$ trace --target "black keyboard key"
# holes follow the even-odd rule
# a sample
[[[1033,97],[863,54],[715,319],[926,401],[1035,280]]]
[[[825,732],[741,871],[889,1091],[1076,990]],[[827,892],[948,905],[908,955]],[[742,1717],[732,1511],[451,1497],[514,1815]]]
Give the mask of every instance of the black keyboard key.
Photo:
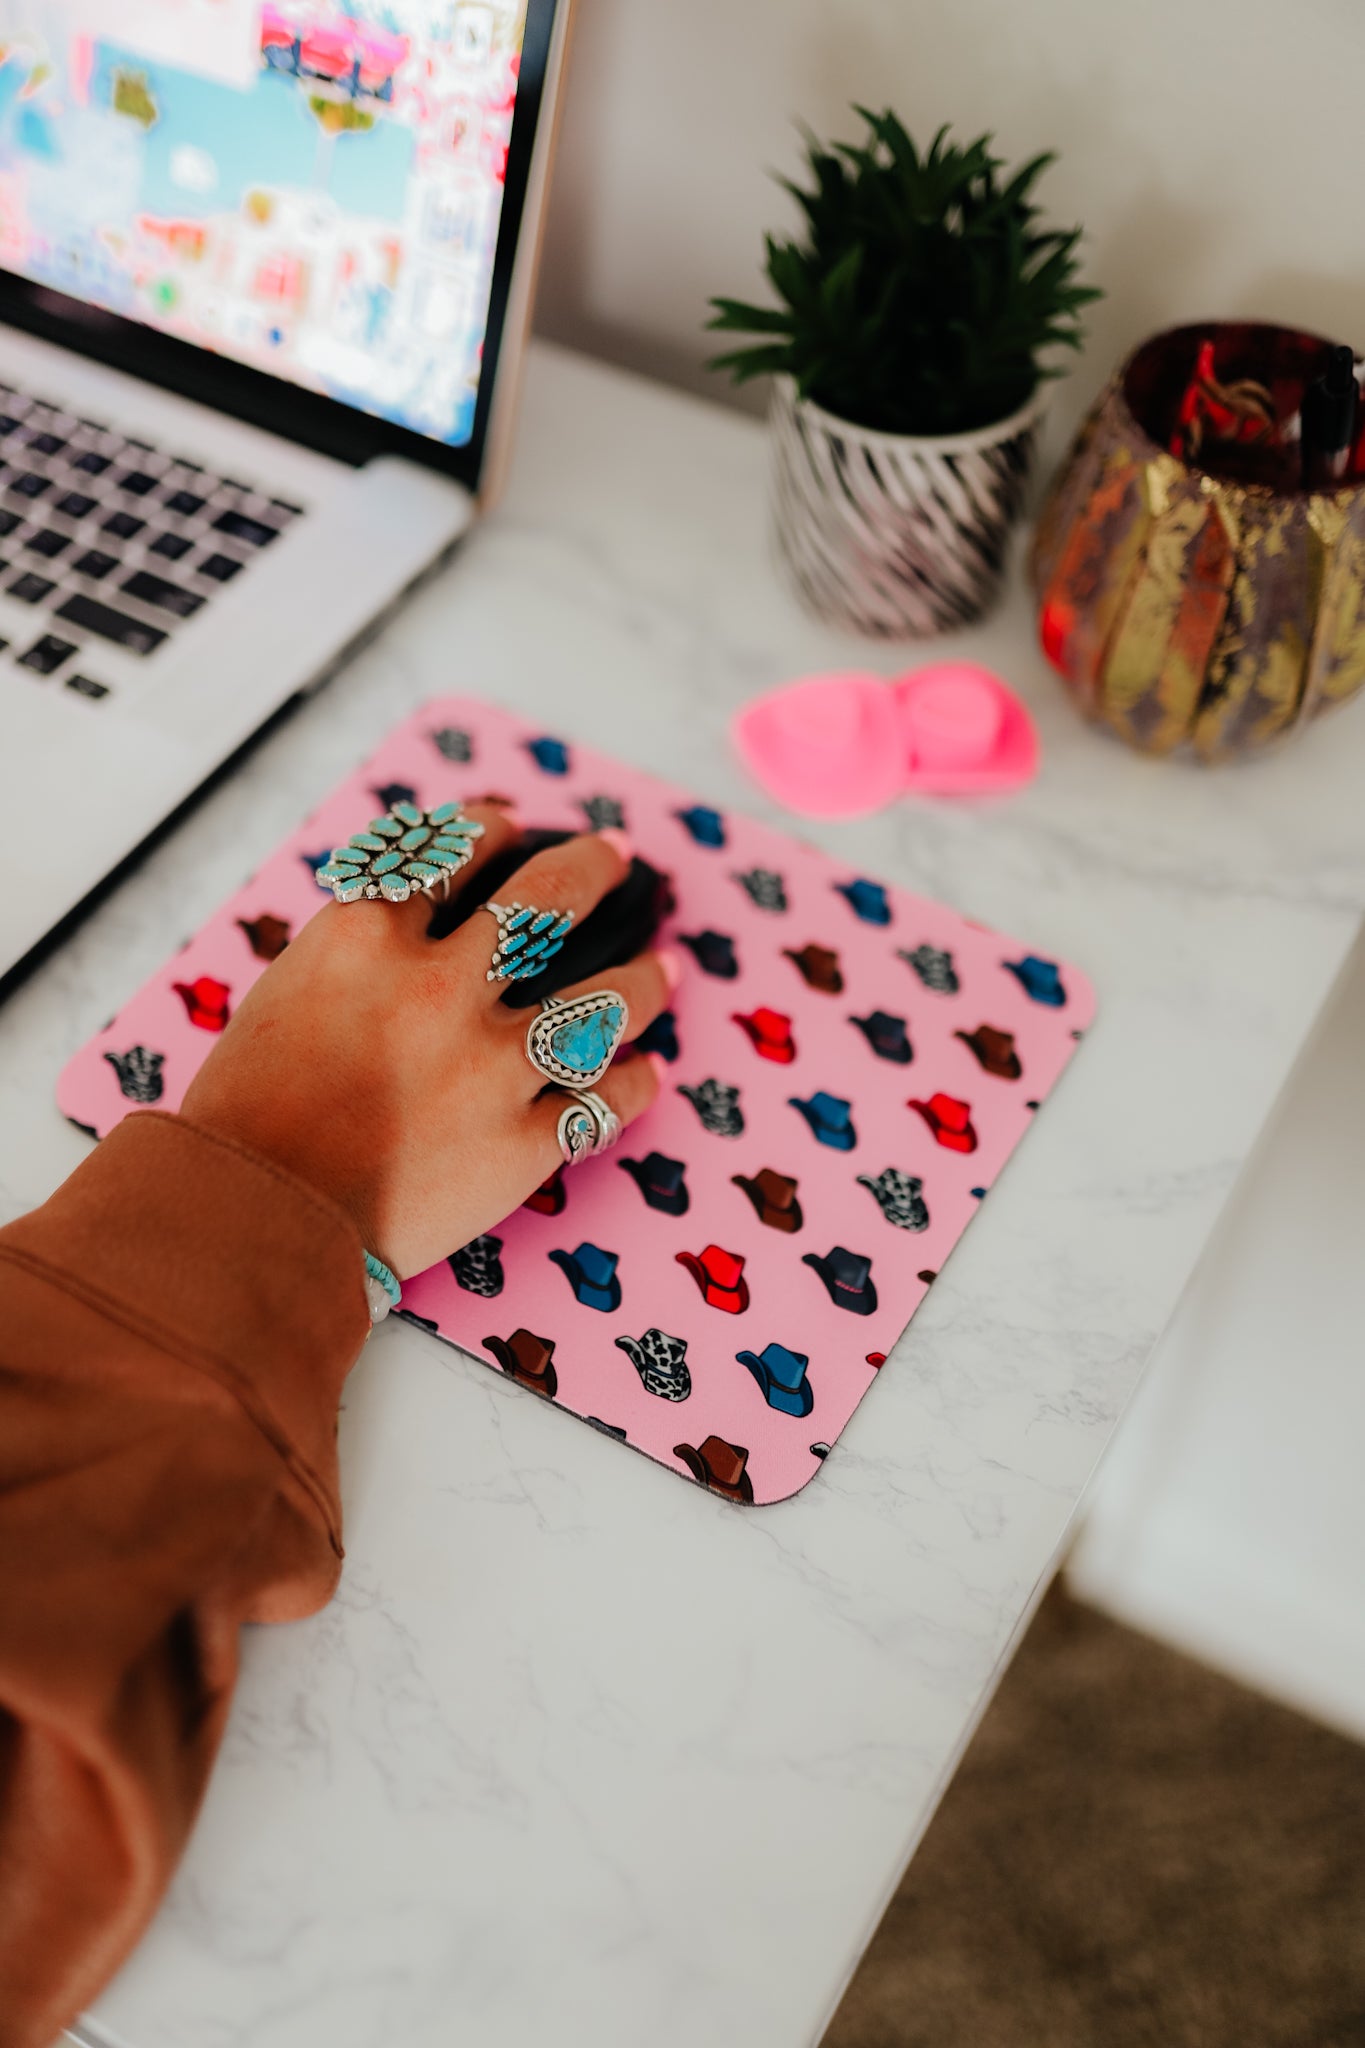
[[[220,553],[213,553],[198,565],[198,573],[225,584],[238,574],[243,565],[234,559]]]
[[[110,694],[108,686],[78,673],[67,677],[64,686],[93,700],[97,700]]]
[[[0,510],[0,537],[6,536],[14,532],[17,527],[22,524],[22,516],[10,510]]]
[[[102,522],[102,530],[124,539],[130,539],[143,530],[146,522],[126,511],[118,511]]]
[[[33,572],[24,572],[9,588],[10,595],[27,604],[38,604],[48,597],[56,587],[54,582]]]
[[[201,511],[207,501],[203,496],[182,489],[175,492],[165,502],[167,510],[180,516],[189,517]]]
[[[76,458],[73,464],[75,469],[91,476],[99,476],[105,473],[112,465],[111,459],[91,450]]]
[[[35,499],[46,493],[51,487],[51,480],[36,473],[29,472],[17,475],[8,487],[16,493],[30,499]]]
[[[150,543],[149,552],[171,561],[179,561],[192,550],[193,542],[184,535],[168,532],[164,532]]]
[[[126,473],[117,480],[117,488],[126,493],[138,497],[144,497],[156,488],[157,479],[146,472],[134,470]]]
[[[69,492],[57,501],[54,510],[73,520],[81,520],[97,507],[98,499],[79,492]]]
[[[64,552],[70,544],[69,538],[59,532],[49,529],[41,529],[25,540],[24,547],[29,551],[48,559],[52,559]]]
[[[0,417],[0,438],[7,437],[18,429],[20,422],[16,417],[4,412]]]
[[[50,675],[77,651],[75,644],[50,634],[44,636],[19,659],[18,665],[44,676]]]
[[[221,514],[213,523],[215,530],[258,547],[267,545],[278,536],[279,529],[236,511],[229,510]]]
[[[139,655],[149,655],[166,640],[166,632],[145,624],[85,594],[76,594],[67,598],[57,610],[56,617],[100,636]]]
[[[54,433],[44,432],[35,436],[29,444],[35,452],[50,456],[60,453],[67,445],[66,439]]]
[[[206,600],[202,596],[181,587],[146,570],[139,570],[122,584],[123,591],[143,603],[168,612],[179,618],[189,618],[201,608]]]
[[[119,565],[117,557],[96,549],[90,549],[77,558],[73,566],[76,572],[93,580],[101,580]]]

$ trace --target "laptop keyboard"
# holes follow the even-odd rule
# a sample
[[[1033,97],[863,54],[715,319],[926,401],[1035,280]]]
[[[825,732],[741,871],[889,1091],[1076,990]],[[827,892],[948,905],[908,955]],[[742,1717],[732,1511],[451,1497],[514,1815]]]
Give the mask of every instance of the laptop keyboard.
[[[243,482],[0,383],[0,597],[0,669],[9,663],[35,682],[54,682],[93,702],[109,698],[119,686],[107,660],[112,649],[139,662],[150,659],[260,556],[305,509]],[[17,630],[14,605],[32,608],[32,629]]]

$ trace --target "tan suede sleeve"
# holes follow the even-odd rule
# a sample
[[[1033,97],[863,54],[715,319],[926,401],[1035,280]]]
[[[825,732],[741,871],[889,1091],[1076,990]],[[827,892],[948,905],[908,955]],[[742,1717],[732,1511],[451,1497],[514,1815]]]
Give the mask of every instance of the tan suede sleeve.
[[[331,1595],[342,1555],[334,1436],[340,1389],[369,1329],[359,1236],[342,1212],[271,1164],[172,1117],[144,1111],[128,1117],[43,1207],[0,1231],[0,2048],[45,2048],[113,1972],[150,1920],[188,1835],[222,1731],[236,1671],[239,1625],[310,1614]]]

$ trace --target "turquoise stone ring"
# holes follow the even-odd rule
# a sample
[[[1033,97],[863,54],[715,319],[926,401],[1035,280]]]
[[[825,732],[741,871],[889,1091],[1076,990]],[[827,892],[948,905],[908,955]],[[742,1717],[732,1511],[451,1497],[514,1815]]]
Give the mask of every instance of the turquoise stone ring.
[[[628,1022],[628,1008],[622,996],[606,988],[572,1000],[548,997],[527,1030],[526,1054],[533,1067],[547,1082],[577,1091],[590,1090],[605,1073],[624,1036]]]
[[[429,894],[439,882],[445,895],[452,877],[468,864],[485,826],[465,817],[462,804],[452,801],[425,812],[412,802],[401,801],[330,853],[329,860],[315,870],[316,880],[342,903],[372,898],[400,904],[416,893]]]
[[[499,927],[499,937],[486,978],[490,981],[529,979],[538,973],[563,947],[564,939],[574,920],[574,912],[544,911],[514,902],[506,905],[489,901],[480,906],[494,917]]]

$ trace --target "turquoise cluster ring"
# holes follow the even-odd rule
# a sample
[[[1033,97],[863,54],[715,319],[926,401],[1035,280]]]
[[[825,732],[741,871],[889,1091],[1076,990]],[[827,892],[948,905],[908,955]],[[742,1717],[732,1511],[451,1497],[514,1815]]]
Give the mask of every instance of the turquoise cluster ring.
[[[591,1090],[606,1072],[626,1032],[630,1012],[623,997],[607,988],[576,998],[546,997],[526,1034],[526,1056],[543,1081],[575,1091]]]
[[[459,801],[448,802],[428,811],[402,800],[339,848],[315,872],[319,886],[329,889],[340,904],[371,898],[400,904],[415,894],[430,894],[439,883],[447,894],[450,880],[473,859],[475,844],[486,828],[480,823],[467,818]]]
[[[503,905],[490,900],[479,906],[494,917],[499,927],[499,936],[486,977],[488,981],[528,979],[541,971],[548,961],[562,950],[564,939],[574,921],[575,912],[543,911],[515,902]]]

